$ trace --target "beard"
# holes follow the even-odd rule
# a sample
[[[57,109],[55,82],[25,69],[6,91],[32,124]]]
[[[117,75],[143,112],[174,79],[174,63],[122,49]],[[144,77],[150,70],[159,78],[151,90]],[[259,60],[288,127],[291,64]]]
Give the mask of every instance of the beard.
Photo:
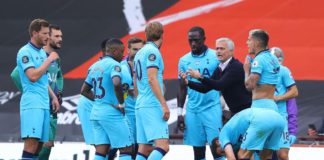
[[[50,47],[56,50],[62,48],[60,47],[54,43],[50,43]]]

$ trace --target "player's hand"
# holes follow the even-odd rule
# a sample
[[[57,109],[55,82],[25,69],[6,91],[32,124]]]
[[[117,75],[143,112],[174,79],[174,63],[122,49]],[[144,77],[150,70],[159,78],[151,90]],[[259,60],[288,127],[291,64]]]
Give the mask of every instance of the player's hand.
[[[53,112],[56,113],[58,112],[60,108],[60,104],[57,98],[58,97],[54,97],[52,100],[52,102]]]
[[[180,73],[178,73],[180,78],[186,83],[184,84],[188,84],[187,75],[187,74],[181,71],[178,72]]]
[[[251,59],[248,55],[245,59],[244,65],[243,65],[245,73],[250,73],[251,65]]]
[[[165,121],[169,121],[168,120],[170,117],[170,112],[168,107],[166,103],[162,104],[163,118]]]
[[[52,60],[50,61],[54,61],[60,58],[59,57],[59,56],[57,52],[51,52],[48,57],[48,59]]]
[[[56,96],[60,105],[62,105],[63,101],[62,99],[63,97],[62,92],[58,92]]]
[[[122,105],[119,104],[115,106],[116,109],[120,111],[124,116],[125,114],[125,107],[126,106]]]
[[[297,138],[296,137],[295,135],[289,135],[289,139],[290,145],[291,145],[295,143]]]
[[[197,79],[201,77],[201,76],[198,70],[189,69],[187,72],[188,75],[193,78]]]
[[[184,132],[185,127],[184,116],[183,115],[179,115],[177,121],[177,126],[180,131]]]

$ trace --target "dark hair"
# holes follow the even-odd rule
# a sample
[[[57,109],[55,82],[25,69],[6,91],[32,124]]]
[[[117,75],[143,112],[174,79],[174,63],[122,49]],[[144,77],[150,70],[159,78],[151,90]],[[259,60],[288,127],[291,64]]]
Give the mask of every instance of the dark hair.
[[[46,20],[42,19],[35,19],[30,23],[29,28],[29,32],[30,36],[32,36],[32,32],[34,31],[38,32],[40,31],[42,27],[49,27],[49,24]]]
[[[163,32],[163,25],[159,22],[152,22],[148,24],[147,25],[145,29],[145,34],[148,41],[155,41],[159,40],[162,36]]]
[[[255,30],[251,30],[250,33],[251,37],[252,37],[260,41],[260,43],[261,47],[266,48],[268,47],[269,37],[268,33],[266,31],[259,29],[253,29]]]
[[[128,48],[132,47],[131,46],[131,44],[138,43],[143,43],[144,45],[145,41],[142,39],[137,37],[133,37],[129,39],[127,43],[128,43]]]
[[[315,125],[314,124],[310,124],[307,126],[311,129],[316,131],[317,130]]]
[[[195,26],[191,28],[188,32],[197,32],[195,31],[199,32],[200,36],[205,37],[205,32],[203,28],[199,26]]]
[[[105,46],[107,53],[108,51],[108,53],[113,51],[119,47],[123,46],[124,45],[122,41],[116,38],[112,38],[108,40],[107,41]]]
[[[49,27],[49,35],[51,35],[52,31],[52,29],[58,30],[62,30],[61,29],[58,25],[54,24],[50,24]]]
[[[105,38],[101,43],[100,45],[101,49],[101,50],[103,53],[104,54],[106,47],[106,45],[107,41],[111,39],[112,38]]]

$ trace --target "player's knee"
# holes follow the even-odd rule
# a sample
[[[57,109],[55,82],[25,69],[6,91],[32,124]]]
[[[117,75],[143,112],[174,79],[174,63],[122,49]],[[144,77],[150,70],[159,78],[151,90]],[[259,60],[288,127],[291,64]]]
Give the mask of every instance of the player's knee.
[[[133,149],[133,145],[130,146],[121,148],[119,148],[119,149],[121,153],[132,153]]]
[[[109,149],[109,145],[97,145],[96,147],[95,145],[96,152],[101,154],[106,155],[108,153]]]
[[[243,159],[243,160],[248,158],[252,157],[252,156],[254,152],[254,151],[240,149],[238,153],[238,159]]]
[[[279,160],[288,160],[288,153],[284,152],[279,152],[279,157],[278,155]]]
[[[156,148],[160,148],[164,150],[166,152],[170,151],[169,150],[169,143],[168,139],[159,139],[161,140],[156,140],[155,143],[156,143],[155,146]]]
[[[205,159],[205,155],[206,147],[193,147],[194,151],[194,159],[197,160]]]
[[[139,144],[138,151],[137,152],[141,154],[142,155],[143,155],[147,157],[153,150],[153,146],[152,145],[144,144]]]

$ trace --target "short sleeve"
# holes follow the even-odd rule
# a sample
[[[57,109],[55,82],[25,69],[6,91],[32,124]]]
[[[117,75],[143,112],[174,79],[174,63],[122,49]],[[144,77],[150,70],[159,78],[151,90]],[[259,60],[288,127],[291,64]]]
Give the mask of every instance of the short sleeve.
[[[24,72],[28,69],[31,68],[35,68],[35,65],[32,58],[31,54],[26,50],[20,50],[18,54],[17,61],[18,66],[22,67],[22,69]]]
[[[227,128],[223,128],[220,133],[219,138],[220,143],[222,151],[223,149],[224,151],[224,149],[227,144],[231,144],[231,141],[229,137],[230,133],[229,135],[228,130]]]
[[[159,53],[157,52],[159,51],[152,51],[148,53],[145,58],[146,58],[147,65],[146,63],[147,68],[153,68],[151,67],[159,69],[160,67],[160,62],[161,58]]]
[[[253,61],[251,65],[251,73],[263,74],[262,73],[263,68],[262,63],[262,59],[261,59],[257,57],[253,60]]]
[[[283,76],[283,82],[286,88],[288,88],[294,85],[295,85],[295,80],[294,80],[292,75],[289,69],[287,67],[284,71],[284,76],[283,74],[284,78]]]
[[[91,66],[88,71],[87,76],[85,80],[85,83],[88,84],[88,85],[93,87],[92,84],[91,71]]]
[[[121,79],[122,75],[122,69],[120,64],[115,64],[112,69],[111,72],[111,78],[118,77],[120,77]]]

